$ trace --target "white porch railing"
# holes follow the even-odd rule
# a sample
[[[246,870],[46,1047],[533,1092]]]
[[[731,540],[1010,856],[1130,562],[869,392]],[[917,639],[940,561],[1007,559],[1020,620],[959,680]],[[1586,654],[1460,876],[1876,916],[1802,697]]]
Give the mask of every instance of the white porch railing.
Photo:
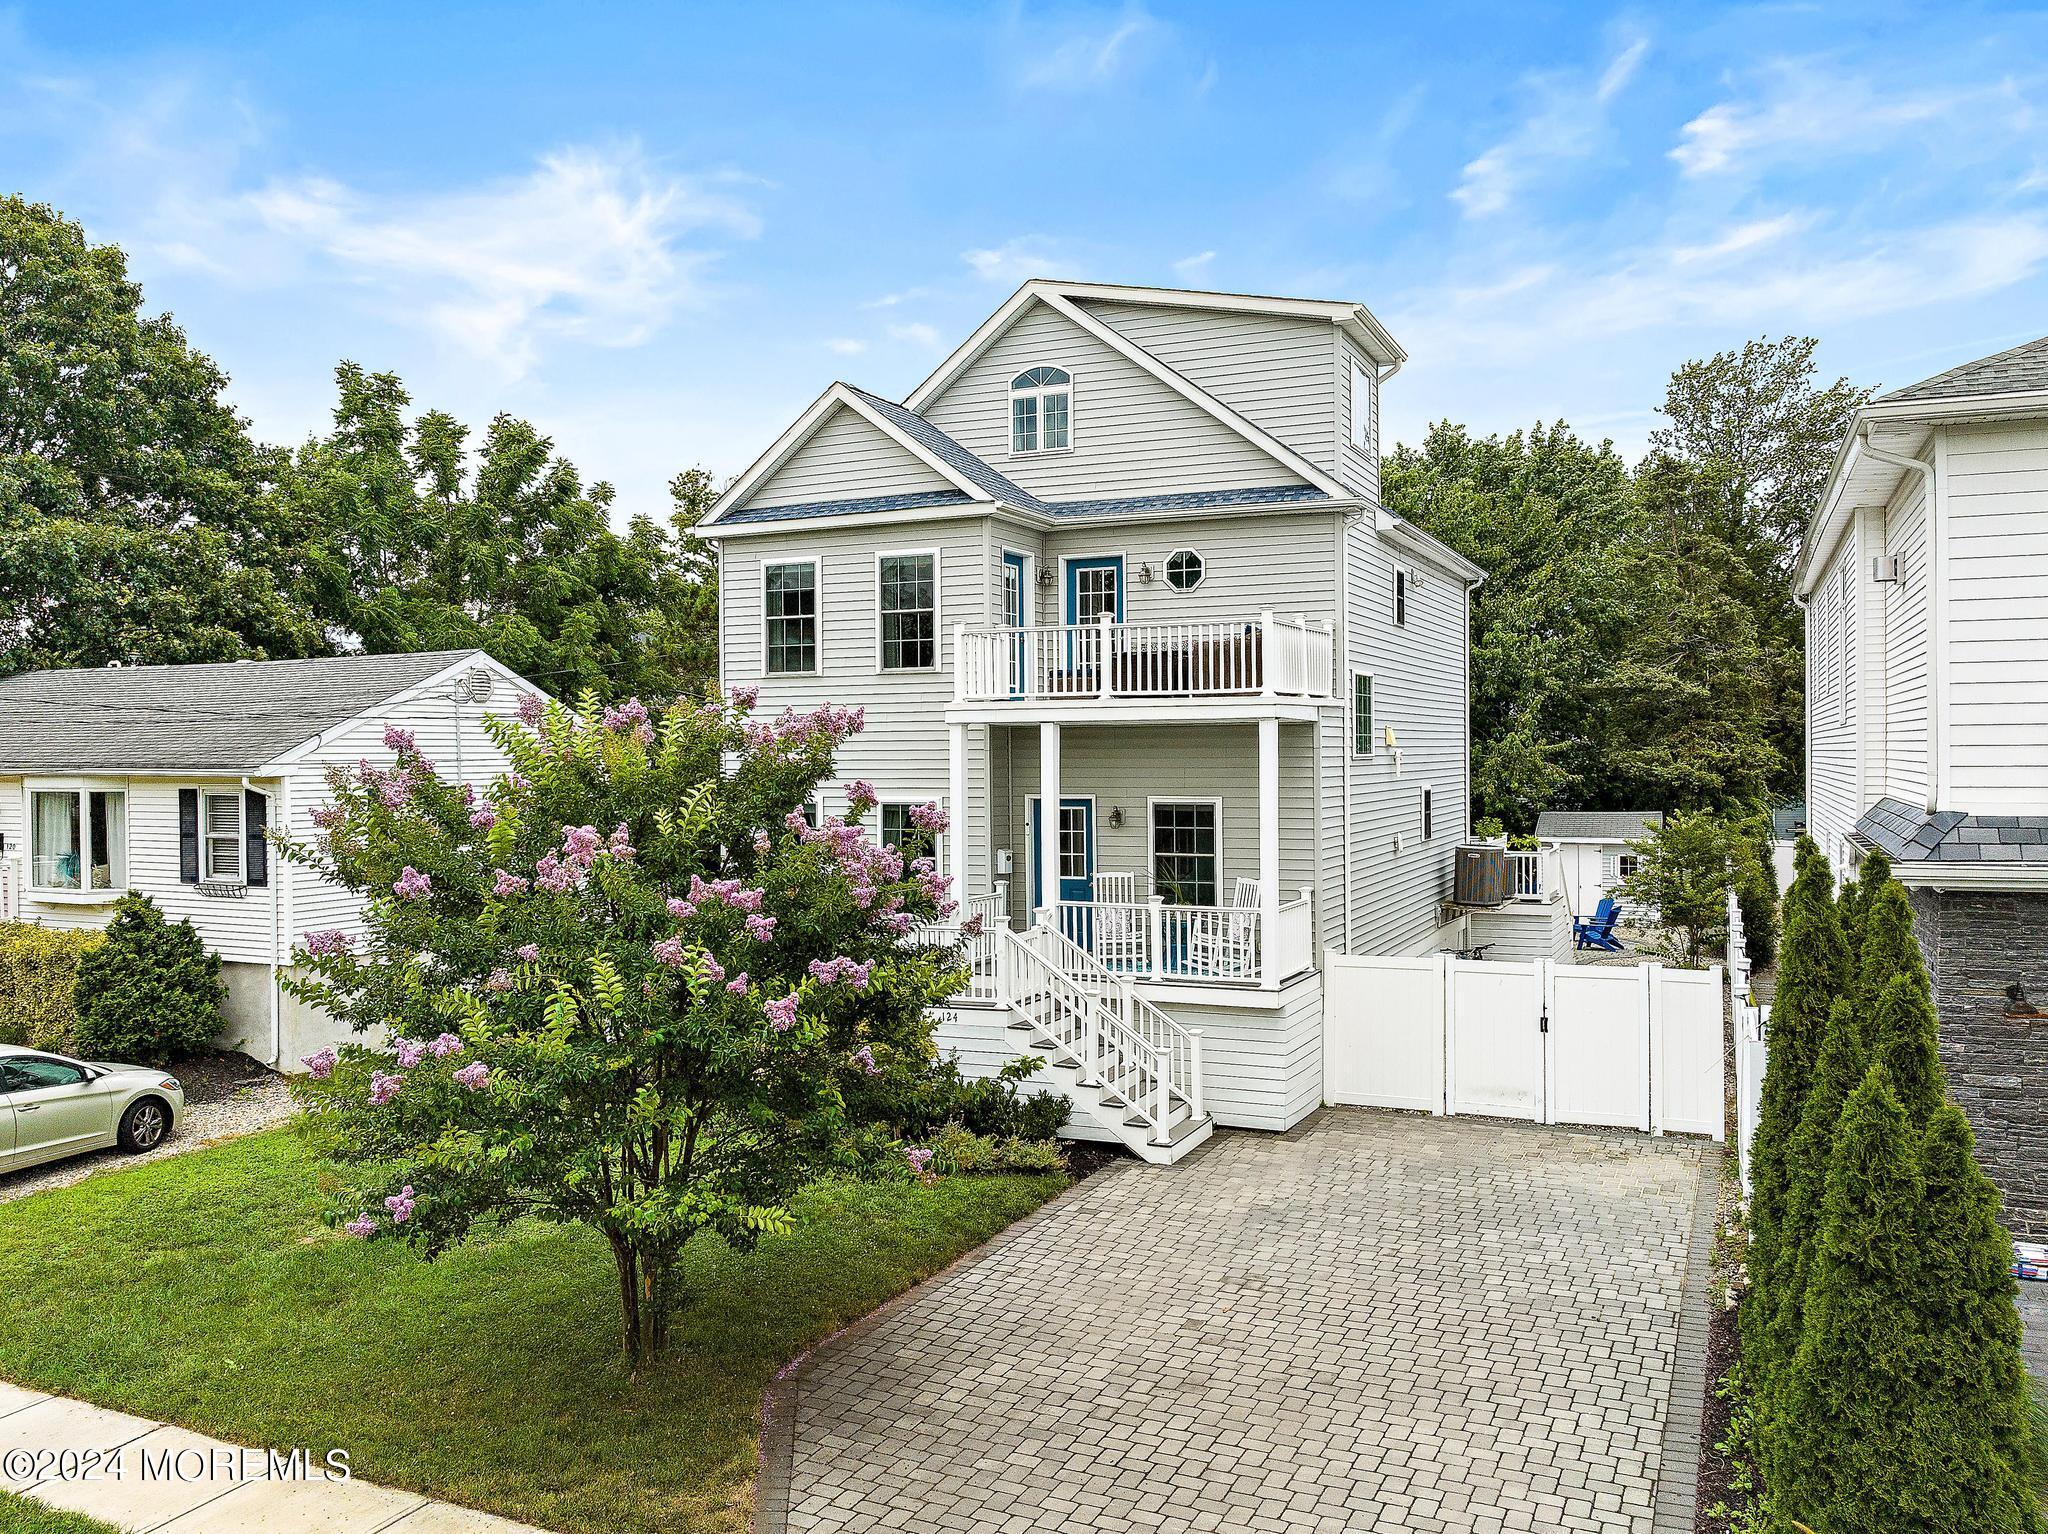
[[[1047,923],[1037,923],[1021,934],[1000,928],[998,947],[1001,995],[1078,1067],[1084,1084],[1099,1086],[1144,1121],[1153,1143],[1166,1144],[1182,1103],[1195,1120],[1204,1117],[1200,1032],[1182,1028]]]
[[[1060,935],[1112,974],[1135,981],[1264,984],[1314,966],[1312,892],[1304,887],[1295,900],[1281,904],[1271,922],[1260,908],[1170,904],[1156,896],[1141,902],[1063,901],[1058,903],[1056,921]]]
[[[992,1003],[997,1000],[998,933],[1008,925],[1008,880],[997,880],[991,893],[969,897],[950,920],[928,924],[918,929],[915,939],[929,946],[948,946],[959,941],[963,946],[962,959],[969,969],[970,979],[960,995],[971,1000]],[[971,932],[966,929],[975,917],[981,918],[978,929]]]
[[[1548,876],[1554,854],[1546,850],[1508,849],[1505,854],[1505,899],[1524,901],[1545,901],[1552,897],[1554,886]]]
[[[1012,628],[955,628],[956,701],[995,702],[1033,699],[1148,698],[1250,696],[1326,699],[1334,696],[1332,624],[1265,612],[1256,618],[1172,623],[1118,623],[1106,617],[1092,624]]]

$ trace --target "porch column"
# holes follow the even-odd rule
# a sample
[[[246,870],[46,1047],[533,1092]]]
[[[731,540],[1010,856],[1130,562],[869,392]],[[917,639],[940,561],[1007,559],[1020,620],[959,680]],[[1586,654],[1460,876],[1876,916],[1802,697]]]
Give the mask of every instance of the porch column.
[[[1041,890],[1038,894],[1039,905],[1049,908],[1057,907],[1059,886],[1059,844],[1061,781],[1061,726],[1056,722],[1041,722],[1039,729],[1040,816],[1037,828]]]
[[[962,905],[963,919],[969,893],[967,836],[969,827],[967,777],[968,751],[968,725],[955,723],[949,726],[949,798],[947,807],[950,823],[947,841],[948,855],[946,871],[952,878],[951,897]]]
[[[1262,984],[1273,986],[1278,978],[1271,972],[1279,906],[1280,723],[1277,717],[1265,717],[1258,721],[1259,893],[1261,934],[1260,951]]]

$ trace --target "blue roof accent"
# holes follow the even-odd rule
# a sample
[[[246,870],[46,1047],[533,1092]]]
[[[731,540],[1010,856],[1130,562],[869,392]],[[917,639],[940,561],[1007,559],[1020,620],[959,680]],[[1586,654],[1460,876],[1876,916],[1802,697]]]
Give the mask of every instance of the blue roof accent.
[[[768,507],[748,507],[721,518],[720,524],[765,522],[877,512],[896,511],[968,502],[971,498],[959,490],[942,490],[801,503]]]
[[[1209,509],[1239,505],[1253,506],[1280,503],[1310,502],[1329,499],[1326,493],[1314,486],[1295,484],[1282,486],[1196,491],[1123,498],[1041,503],[1041,509],[1059,517],[1105,515],[1128,511],[1155,511]]]

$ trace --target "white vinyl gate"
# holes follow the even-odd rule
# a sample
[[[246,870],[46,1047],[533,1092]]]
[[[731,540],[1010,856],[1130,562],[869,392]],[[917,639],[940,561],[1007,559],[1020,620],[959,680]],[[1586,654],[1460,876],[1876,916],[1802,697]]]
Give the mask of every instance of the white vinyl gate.
[[[1467,961],[1440,955],[1418,958],[1362,958],[1330,953],[1325,964],[1325,1097],[1328,1102],[1724,1137],[1722,972],[1671,969],[1654,963],[1625,967]]]

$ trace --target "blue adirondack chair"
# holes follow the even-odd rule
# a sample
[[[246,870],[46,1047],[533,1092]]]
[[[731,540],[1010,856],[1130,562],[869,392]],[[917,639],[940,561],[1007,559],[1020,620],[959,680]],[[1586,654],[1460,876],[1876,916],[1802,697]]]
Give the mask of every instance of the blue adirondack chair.
[[[1620,952],[1624,947],[1614,930],[1618,917],[1617,903],[1613,897],[1602,897],[1592,917],[1574,919],[1575,949],[1596,949],[1609,952]]]

